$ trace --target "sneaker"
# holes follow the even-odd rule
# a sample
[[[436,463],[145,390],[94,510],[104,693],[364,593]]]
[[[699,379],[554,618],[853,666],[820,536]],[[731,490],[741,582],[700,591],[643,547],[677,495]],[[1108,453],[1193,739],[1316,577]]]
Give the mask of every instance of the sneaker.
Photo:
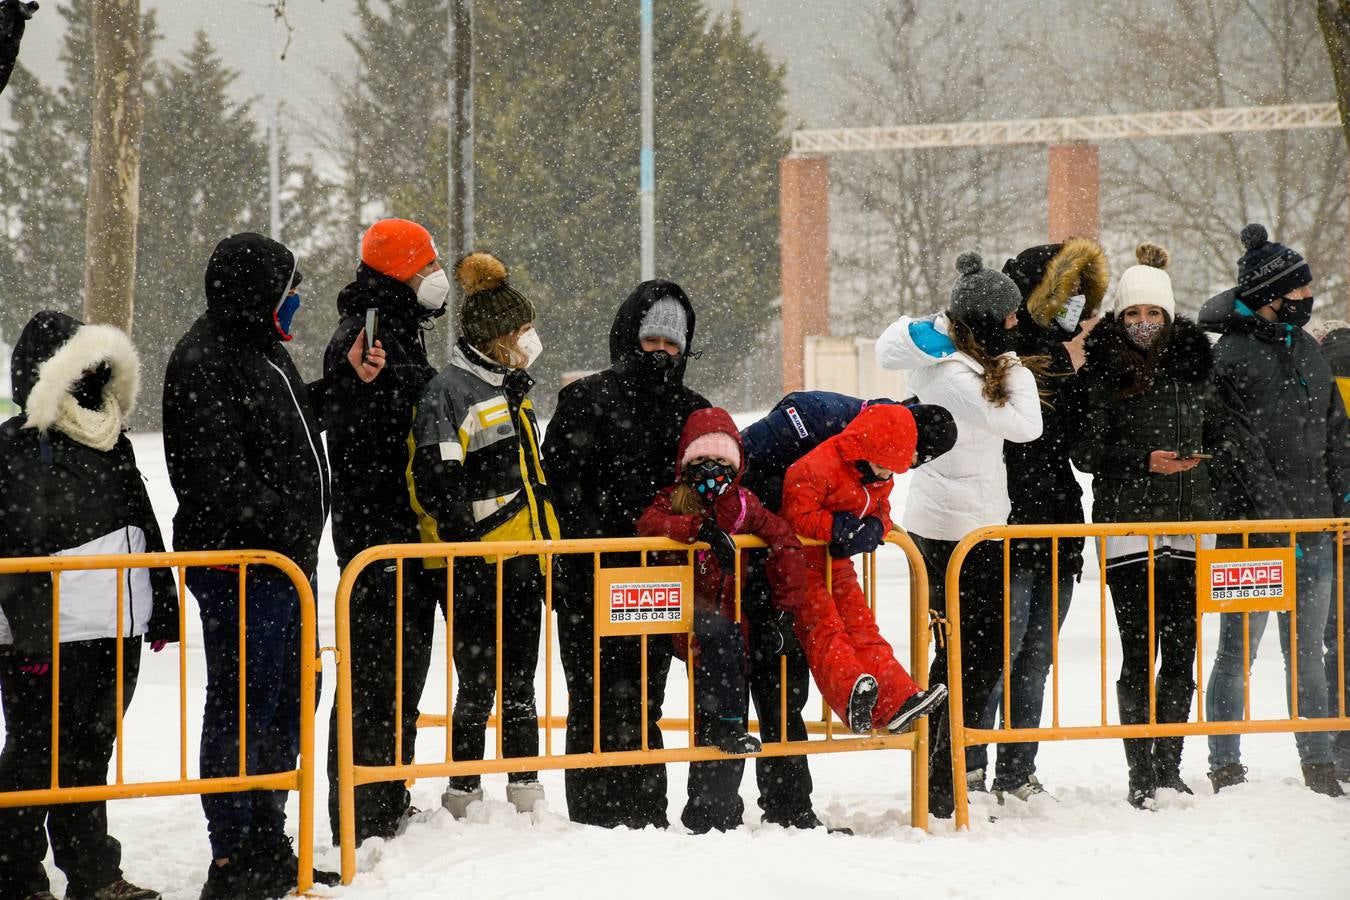
[[[986,771],[984,767],[980,767],[972,770],[968,770],[966,776],[968,793],[988,793],[988,788],[986,784]]]
[[[537,804],[545,802],[544,786],[537,780],[528,781],[508,782],[506,789],[507,800],[514,806],[519,813],[529,813],[535,810]]]
[[[1215,794],[1224,788],[1247,782],[1246,781],[1247,768],[1238,763],[1230,763],[1208,773],[1208,777],[1213,787]]]
[[[732,718],[716,718],[711,721],[704,739],[701,743],[714,746],[728,755],[740,756],[759,752],[762,748],[761,742],[746,731],[744,719],[737,717]]]
[[[82,893],[68,889],[65,896],[65,900],[159,900],[162,894],[151,889],[139,887],[127,881],[122,877],[91,893]]]
[[[484,796],[481,786],[470,789],[461,789],[448,785],[441,795],[441,804],[455,819],[463,819],[467,817],[469,807],[474,803],[481,802]]]
[[[1193,795],[1193,791],[1181,777],[1179,772],[1173,772],[1156,776],[1156,789],[1170,789],[1182,794]]]
[[[920,690],[906,700],[886,727],[889,732],[896,734],[908,731],[917,719],[927,715],[945,701],[948,691],[944,684],[938,683],[925,690]]]
[[[1306,785],[1316,793],[1322,794],[1333,798],[1346,796],[1335,776],[1334,764],[1330,763],[1320,763],[1318,764],[1306,764],[1302,766]]]
[[[872,719],[875,705],[879,695],[879,689],[876,679],[869,674],[864,673],[857,678],[849,700],[847,725],[854,734],[868,734],[872,729]]]
[[[999,805],[1003,805],[1006,797],[1011,797],[1024,802],[1029,802],[1033,796],[1042,796],[1054,799],[1053,795],[1049,794],[1034,774],[1029,776],[1027,782],[1010,790],[995,789],[993,792]]]

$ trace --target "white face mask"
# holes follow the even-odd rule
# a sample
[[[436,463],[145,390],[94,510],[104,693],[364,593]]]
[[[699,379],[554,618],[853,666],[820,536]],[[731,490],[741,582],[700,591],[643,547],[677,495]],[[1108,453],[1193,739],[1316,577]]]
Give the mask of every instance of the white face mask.
[[[416,292],[419,305],[426,309],[434,311],[443,307],[449,295],[451,287],[448,276],[444,269],[440,269],[424,277]]]
[[[536,328],[531,328],[517,340],[517,347],[526,357],[524,368],[529,368],[541,354],[544,349]]]

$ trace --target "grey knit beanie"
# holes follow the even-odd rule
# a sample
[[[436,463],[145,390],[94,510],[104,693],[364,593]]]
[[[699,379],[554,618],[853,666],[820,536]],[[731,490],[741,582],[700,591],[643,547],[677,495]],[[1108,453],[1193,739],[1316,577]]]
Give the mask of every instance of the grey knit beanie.
[[[663,338],[675,342],[681,353],[685,351],[687,332],[687,316],[683,306],[675,297],[665,296],[653,303],[641,320],[638,334],[639,340],[650,338]]]
[[[973,252],[964,252],[957,258],[956,265],[959,274],[951,290],[948,315],[964,321],[983,318],[1001,320],[1016,312],[1021,302],[1021,293],[1013,280],[1004,274],[995,270],[984,268],[980,254]]]

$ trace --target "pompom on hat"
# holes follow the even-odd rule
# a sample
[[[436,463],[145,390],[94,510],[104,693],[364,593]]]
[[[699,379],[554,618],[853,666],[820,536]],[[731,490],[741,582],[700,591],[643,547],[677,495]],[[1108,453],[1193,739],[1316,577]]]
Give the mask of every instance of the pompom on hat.
[[[454,274],[464,294],[459,315],[461,333],[474,346],[482,350],[494,338],[516,331],[536,319],[536,311],[533,302],[509,284],[507,267],[496,257],[483,251],[466,255],[455,264]]]
[[[1240,237],[1246,251],[1238,262],[1238,298],[1250,309],[1254,310],[1312,282],[1311,268],[1302,256],[1291,248],[1269,240],[1267,229],[1262,225],[1253,223],[1243,227]]]
[[[437,259],[437,253],[430,234],[423,226],[405,219],[384,219],[376,222],[367,229],[361,241],[361,261],[374,270],[405,283],[422,269]]]
[[[1169,319],[1175,319],[1175,301],[1170,277],[1166,271],[1170,258],[1168,252],[1159,245],[1146,242],[1136,247],[1136,257],[1138,264],[1127,269],[1122,275],[1115,294],[1114,311],[1117,318],[1127,309],[1133,306],[1155,306],[1164,310]]]

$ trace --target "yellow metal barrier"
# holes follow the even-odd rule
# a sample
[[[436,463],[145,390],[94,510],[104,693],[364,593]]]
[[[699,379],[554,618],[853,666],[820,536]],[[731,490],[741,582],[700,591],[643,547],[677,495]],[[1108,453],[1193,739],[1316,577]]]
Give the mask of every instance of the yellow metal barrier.
[[[991,526],[971,532],[955,548],[946,571],[946,623],[948,644],[949,712],[956,828],[969,827],[965,748],[981,744],[1206,735],[1350,730],[1343,666],[1338,675],[1339,716],[1314,719],[1298,718],[1297,615],[1292,592],[1286,592],[1276,606],[1256,600],[1204,603],[1209,580],[1201,577],[1203,536],[1242,534],[1242,548],[1248,548],[1251,534],[1288,534],[1288,547],[1266,549],[1266,555],[1283,553],[1293,563],[1297,534],[1335,533],[1335,589],[1332,600],[1345,619],[1344,546],[1350,519],[1289,520]],[[1156,673],[1154,587],[1155,541],[1162,535],[1194,538],[1197,551],[1196,590],[1202,592],[1196,607],[1195,721],[1168,723],[1156,722],[1156,678],[1149,677],[1149,720],[1148,724],[1108,724],[1106,538],[1141,535],[1147,537],[1149,657]],[[1052,613],[1051,618],[1052,673],[1050,726],[1033,728],[1012,728],[1007,725],[1010,705],[1009,666],[1010,542],[1031,539],[1051,540]],[[1003,542],[1003,727],[990,729],[965,728],[961,654],[960,575],[969,553],[986,540]],[[1096,540],[1099,578],[1100,700],[1098,723],[1061,726],[1060,708],[1059,599],[1059,538],[1081,538]],[[1288,718],[1252,720],[1248,620],[1251,611],[1287,611],[1290,616],[1290,690],[1294,710]],[[1203,614],[1218,611],[1242,613],[1244,629],[1243,719],[1234,721],[1206,721],[1204,707]],[[1345,651],[1342,628],[1338,643],[1343,660]],[[1287,585],[1294,586],[1295,576],[1288,576]]]
[[[247,719],[244,715],[246,662],[244,639],[245,578],[248,566],[265,566],[279,571],[293,583],[300,597],[302,647],[313,648],[316,644],[316,609],[311,585],[294,561],[271,551],[200,551],[88,556],[0,558],[0,575],[51,572],[53,605],[51,782],[48,788],[0,793],[0,808],[102,801],[161,796],[192,795],[259,790],[297,791],[300,795],[297,845],[299,864],[297,889],[302,894],[312,886],[314,811],[314,711],[320,661],[309,648],[303,651],[300,684],[300,752],[297,770],[249,776],[245,764]],[[116,674],[117,680],[116,735],[113,782],[100,786],[61,787],[58,779],[60,670],[60,573],[72,571],[115,570],[117,575],[118,632],[122,633],[126,572],[134,569],[175,568],[179,602],[179,637],[186,636],[186,603],[185,570],[191,567],[238,567],[240,591],[239,701],[241,707],[238,775],[225,778],[193,778],[188,775],[187,692],[187,640],[179,640],[179,777],[155,781],[126,781],[123,768],[124,745],[122,697],[123,663],[121,640],[117,642]]]
[[[566,719],[553,713],[553,621],[554,556],[590,553],[598,563],[602,553],[641,552],[644,568],[650,552],[677,551],[689,558],[691,550],[706,549],[706,544],[687,545],[660,538],[624,538],[539,541],[392,545],[369,548],[356,556],[343,571],[336,595],[338,763],[342,883],[351,883],[356,871],[355,811],[354,792],[357,785],[394,780],[625,765],[724,760],[730,758],[713,747],[695,746],[693,718],[661,720],[662,731],[684,731],[690,740],[687,748],[648,749],[646,728],[642,730],[642,750],[598,751],[599,728],[595,727],[597,749],[590,753],[553,753],[552,729],[565,727]],[[502,560],[519,555],[545,556],[544,627],[545,708],[539,720],[544,732],[544,751],[540,756],[503,758],[501,730],[497,729],[496,758],[479,761],[453,761],[448,733],[444,761],[374,766],[354,765],[352,706],[350,602],[356,579],[368,566],[388,560],[396,561],[396,622],[401,624],[403,612],[403,570],[406,559],[476,558],[497,560],[496,713],[488,727],[502,719]],[[925,718],[909,734],[853,736],[846,729],[837,735],[830,712],[823,704],[822,721],[807,724],[809,733],[824,735],[824,740],[766,742],[758,756],[787,756],[900,748],[911,751],[911,820],[914,827],[927,828],[928,726]],[[909,566],[911,672],[922,687],[928,686],[928,580],[920,551],[907,534],[893,531],[886,540],[904,551]],[[402,748],[402,628],[396,627],[395,741],[392,748]],[[447,706],[453,705],[453,614],[446,618]],[[863,558],[862,581],[873,609],[877,582],[875,554]],[[449,725],[449,714],[419,716],[419,724]],[[740,548],[764,547],[762,540],[739,535],[734,539]],[[694,707],[693,662],[687,662],[690,711]],[[735,583],[737,620],[740,615],[741,568],[738,563]],[[454,578],[447,577],[446,610],[453,610]],[[644,635],[641,709],[647,707]],[[786,735],[786,686],[779,704],[784,718],[780,733]],[[787,657],[780,657],[780,666],[785,672]]]

